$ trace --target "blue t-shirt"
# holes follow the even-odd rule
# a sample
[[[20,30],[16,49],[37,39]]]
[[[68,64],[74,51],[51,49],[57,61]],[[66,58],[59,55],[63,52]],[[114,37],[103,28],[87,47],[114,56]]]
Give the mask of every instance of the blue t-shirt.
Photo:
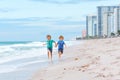
[[[58,44],[58,49],[64,49],[64,44],[66,43],[62,40],[59,40],[57,44]]]

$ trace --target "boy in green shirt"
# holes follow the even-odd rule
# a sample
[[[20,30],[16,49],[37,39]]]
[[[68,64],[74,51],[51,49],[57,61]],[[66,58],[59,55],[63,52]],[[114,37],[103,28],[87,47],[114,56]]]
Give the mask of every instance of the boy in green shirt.
[[[52,62],[52,52],[53,48],[53,44],[54,42],[56,46],[56,42],[53,40],[51,40],[51,35],[47,35],[46,38],[47,36],[47,44],[48,56],[48,60],[49,58]]]

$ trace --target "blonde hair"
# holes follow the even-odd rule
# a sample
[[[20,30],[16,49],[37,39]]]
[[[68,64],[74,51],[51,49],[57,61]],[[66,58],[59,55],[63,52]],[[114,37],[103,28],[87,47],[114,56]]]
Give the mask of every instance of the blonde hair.
[[[61,38],[64,39],[64,36],[60,35],[59,38],[60,40]]]
[[[48,38],[49,36],[51,39],[51,35],[47,35],[46,37]]]

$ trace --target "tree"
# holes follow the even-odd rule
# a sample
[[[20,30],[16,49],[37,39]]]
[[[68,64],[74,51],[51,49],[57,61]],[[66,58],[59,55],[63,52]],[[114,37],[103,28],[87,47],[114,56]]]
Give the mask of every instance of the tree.
[[[111,35],[112,36],[114,37],[115,35],[116,34],[112,32]]]
[[[119,29],[117,33],[118,33],[119,36],[120,34],[120,30]]]

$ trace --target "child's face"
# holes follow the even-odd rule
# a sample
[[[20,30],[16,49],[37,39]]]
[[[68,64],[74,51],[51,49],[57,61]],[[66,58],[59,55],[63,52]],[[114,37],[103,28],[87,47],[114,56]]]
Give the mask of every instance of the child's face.
[[[63,40],[63,38],[59,38],[59,40]]]
[[[52,39],[50,38],[52,37],[47,37],[48,40]]]

